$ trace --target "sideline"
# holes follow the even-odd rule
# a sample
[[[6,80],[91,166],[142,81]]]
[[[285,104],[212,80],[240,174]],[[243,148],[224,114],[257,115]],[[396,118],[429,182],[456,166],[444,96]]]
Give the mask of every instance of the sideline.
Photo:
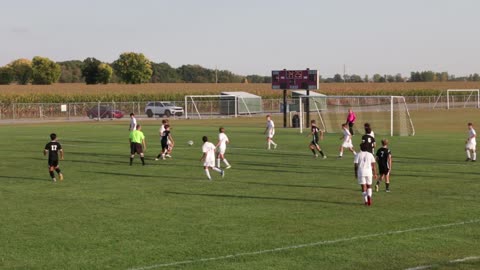
[[[216,261],[234,258],[264,254],[268,253],[272,253],[309,247],[320,246],[352,241],[362,239],[384,236],[401,234],[411,232],[423,231],[440,228],[445,228],[480,223],[480,219],[471,220],[453,223],[443,224],[425,227],[420,227],[402,230],[387,232],[357,236],[349,238],[343,238],[303,244],[281,247],[249,252],[244,252],[216,257],[204,258],[165,263],[161,263],[153,265],[141,267],[130,268],[127,270],[147,270],[172,266],[191,264],[202,262]],[[416,270],[425,269],[427,268],[410,268],[406,270]],[[462,259],[455,261],[461,262]],[[462,260],[468,259],[466,258]]]
[[[455,264],[470,261],[480,260],[480,256],[474,256],[470,257],[467,257],[459,259],[451,260],[446,263],[448,264]],[[434,267],[441,266],[438,264],[434,264],[430,265],[426,265],[410,268],[404,269],[407,270],[420,270],[429,269]]]

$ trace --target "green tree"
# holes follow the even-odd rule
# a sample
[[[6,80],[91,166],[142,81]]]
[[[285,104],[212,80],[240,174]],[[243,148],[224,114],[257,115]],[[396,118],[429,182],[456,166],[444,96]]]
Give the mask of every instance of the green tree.
[[[29,83],[32,79],[32,63],[30,60],[26,59],[18,59],[13,61],[9,64],[14,74],[14,79],[18,84],[25,85]]]
[[[181,82],[181,79],[176,69],[170,66],[168,63],[163,62],[161,63],[152,63],[152,69],[153,73],[151,78],[151,82],[154,83],[172,83]]]
[[[87,84],[98,84],[99,82],[99,67],[101,63],[102,62],[96,59],[97,58],[90,57],[85,59],[84,60],[82,64],[81,71],[82,76]]]
[[[14,72],[10,66],[3,66],[5,67],[0,67],[0,85],[7,85],[13,82],[15,77],[15,76]]]
[[[373,82],[377,83],[380,82],[384,82],[385,80],[382,75],[378,74],[374,74],[373,77]]]
[[[59,80],[61,73],[61,68],[58,64],[47,58],[42,57],[38,56],[35,56],[32,61],[32,84],[48,85],[56,82]]]
[[[343,80],[342,76],[339,74],[335,74],[333,78],[333,81],[336,82],[342,82]]]
[[[153,73],[151,63],[142,53],[137,53],[129,52],[121,54],[119,58],[113,64],[113,68],[117,76],[124,82],[128,84],[138,84],[150,81]]]
[[[112,78],[113,70],[111,66],[105,63],[101,63],[98,67],[98,78],[97,76],[98,83],[107,84],[110,82],[111,78]]]
[[[397,82],[404,82],[404,80],[402,76],[402,74],[398,73],[395,75],[394,81]]]
[[[474,73],[472,77],[472,81],[480,81],[480,75],[478,73]]]
[[[72,60],[70,61],[59,62],[56,64],[59,64],[61,68],[61,75],[59,79],[59,82],[64,83],[80,83],[85,81],[82,77],[82,73],[81,69],[83,64],[83,62],[78,60]]]

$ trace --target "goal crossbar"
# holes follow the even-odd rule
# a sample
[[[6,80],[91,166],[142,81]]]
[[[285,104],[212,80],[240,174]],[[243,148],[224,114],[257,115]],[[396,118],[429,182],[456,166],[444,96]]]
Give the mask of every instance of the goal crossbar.
[[[414,126],[404,96],[360,96],[332,96],[310,97],[310,112],[305,112],[305,106],[301,106],[307,97],[299,97],[300,113],[300,123],[304,123],[305,113],[315,113],[319,127],[326,132],[333,133],[338,132],[341,123],[345,123],[346,109],[351,108],[357,113],[358,121],[370,122],[375,126],[383,130],[383,134],[392,136],[395,134],[414,136],[415,132]],[[303,132],[304,125],[300,124],[300,132]]]

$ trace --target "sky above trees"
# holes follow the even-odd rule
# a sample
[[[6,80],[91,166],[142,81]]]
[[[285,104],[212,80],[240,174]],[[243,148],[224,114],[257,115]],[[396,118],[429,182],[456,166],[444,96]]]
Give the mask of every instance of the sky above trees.
[[[344,0],[334,1],[300,0],[295,1],[273,0],[253,1],[207,0],[203,1],[191,0],[170,1],[162,0],[101,0],[70,1],[58,0],[22,0],[3,2],[0,20],[0,32],[2,39],[0,46],[0,67],[18,58],[32,58],[37,55],[48,57],[55,61],[61,61],[94,57],[105,62],[113,62],[121,53],[130,51],[142,53],[154,62],[166,62],[175,67],[187,64],[198,64],[206,67],[227,70],[243,75],[252,74],[269,75],[272,69],[293,69],[316,68],[327,77],[342,72],[345,64],[347,74],[392,74],[401,73],[408,76],[412,70],[423,70],[446,71],[452,74],[462,75],[480,72],[480,42],[478,14],[480,1],[470,0],[406,0],[402,1],[384,0]]]

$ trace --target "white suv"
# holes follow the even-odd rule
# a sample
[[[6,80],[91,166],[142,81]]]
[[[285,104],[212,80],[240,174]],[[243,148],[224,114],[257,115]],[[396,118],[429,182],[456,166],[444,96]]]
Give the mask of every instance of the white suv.
[[[145,108],[145,114],[149,117],[153,117],[154,115],[163,116],[169,117],[173,115],[178,116],[182,116],[184,112],[183,108],[181,107],[176,106],[172,103],[168,102],[163,102],[157,101],[155,102],[148,102]]]

